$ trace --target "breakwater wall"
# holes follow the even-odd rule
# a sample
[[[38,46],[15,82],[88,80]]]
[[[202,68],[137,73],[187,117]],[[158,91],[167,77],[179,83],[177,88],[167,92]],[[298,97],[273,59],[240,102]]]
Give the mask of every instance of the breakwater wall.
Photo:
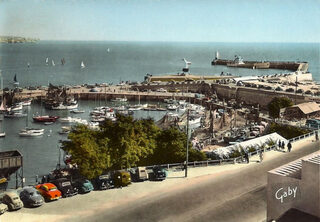
[[[308,69],[308,63],[306,62],[294,62],[276,61],[265,61],[262,63],[269,63],[268,69],[273,69],[290,70],[295,71],[301,71],[306,72]],[[233,63],[233,60],[221,59],[214,59],[211,64],[214,65],[226,65],[229,63]],[[240,68],[252,68],[256,65],[253,64],[258,64],[263,62],[259,61],[244,61],[245,65],[246,64],[248,65],[237,66]]]

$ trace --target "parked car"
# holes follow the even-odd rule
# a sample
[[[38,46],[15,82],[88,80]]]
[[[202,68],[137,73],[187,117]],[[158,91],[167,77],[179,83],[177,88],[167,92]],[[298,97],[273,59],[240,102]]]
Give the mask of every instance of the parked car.
[[[114,186],[113,175],[111,173],[108,173],[101,175],[93,180],[93,185],[96,190],[104,190],[114,188]]]
[[[50,181],[50,182],[54,184],[62,194],[62,197],[70,197],[78,194],[78,190],[77,188],[73,188],[70,181],[66,178],[61,178]]]
[[[8,206],[5,204],[0,202],[0,215],[6,212],[7,210],[8,212]]]
[[[131,177],[129,172],[122,170],[118,170],[120,171],[116,171],[114,175],[114,181],[115,187],[119,187],[126,186],[130,184],[131,184]]]
[[[294,92],[294,89],[293,88],[289,88],[284,91],[288,92]]]
[[[303,89],[299,89],[295,92],[298,93],[303,93],[305,91]]]
[[[161,181],[166,179],[167,173],[167,172],[163,167],[159,166],[155,166],[152,168],[152,172],[149,175],[149,180],[156,181]]]
[[[277,91],[283,91],[283,89],[279,86],[274,89]]]
[[[311,90],[307,90],[305,93],[305,94],[312,95],[313,95],[312,91]]]
[[[135,182],[148,180],[148,173],[146,169],[146,167],[138,167],[130,169],[130,174],[132,181],[134,181]]]
[[[79,193],[88,193],[94,189],[94,188],[92,184],[89,180],[85,179],[79,179],[72,181],[72,186],[76,188],[77,188]]]
[[[8,206],[9,211],[21,209],[23,206],[23,202],[22,202],[17,194],[18,193],[12,192],[8,192],[6,193],[5,193],[2,199],[2,202]]]
[[[51,201],[60,199],[62,197],[61,193],[54,184],[50,183],[43,183],[45,184],[40,184],[35,187],[40,193],[43,197],[44,197],[45,201]]]
[[[31,207],[36,207],[40,206],[44,203],[44,199],[41,195],[39,191],[32,187],[24,187],[21,193],[20,194],[20,198],[24,205],[24,206]]]

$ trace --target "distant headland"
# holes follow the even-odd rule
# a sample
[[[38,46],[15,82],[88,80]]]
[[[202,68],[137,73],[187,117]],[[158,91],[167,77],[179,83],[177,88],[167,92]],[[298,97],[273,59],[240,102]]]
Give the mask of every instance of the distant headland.
[[[17,43],[32,42],[36,42],[40,40],[41,39],[34,38],[30,38],[15,36],[0,36],[0,43]]]

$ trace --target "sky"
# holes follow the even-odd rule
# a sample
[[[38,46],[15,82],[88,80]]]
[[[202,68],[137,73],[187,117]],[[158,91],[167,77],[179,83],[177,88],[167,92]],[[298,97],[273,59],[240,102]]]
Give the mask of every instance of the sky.
[[[320,0],[0,0],[0,36],[12,35],[39,38],[43,40],[76,40],[141,41],[207,42],[320,42]]]

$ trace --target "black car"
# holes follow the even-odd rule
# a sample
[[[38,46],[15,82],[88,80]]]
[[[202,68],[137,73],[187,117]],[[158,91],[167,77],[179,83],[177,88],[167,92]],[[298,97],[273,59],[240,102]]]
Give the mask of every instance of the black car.
[[[163,167],[159,166],[155,166],[152,169],[152,171],[149,175],[149,180],[156,181],[160,181],[165,180],[167,175],[166,171]]]
[[[73,188],[70,181],[66,178],[60,178],[58,179],[52,180],[49,182],[53,183],[62,194],[62,197],[70,197],[78,194],[78,190],[77,188]]]
[[[92,182],[93,185],[96,190],[104,190],[114,188],[114,186],[113,175],[112,175],[109,173],[101,175],[99,177],[95,178]]]

